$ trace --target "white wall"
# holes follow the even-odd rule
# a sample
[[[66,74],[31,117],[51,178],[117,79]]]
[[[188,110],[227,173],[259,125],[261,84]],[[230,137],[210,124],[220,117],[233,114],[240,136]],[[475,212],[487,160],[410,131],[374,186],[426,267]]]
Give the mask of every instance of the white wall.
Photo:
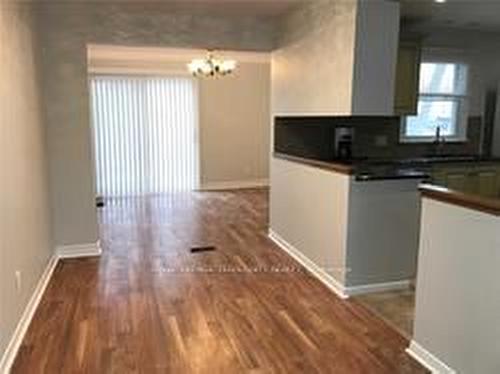
[[[500,315],[500,278],[498,269],[500,262],[500,217],[433,200],[424,197],[422,209],[422,221],[418,265],[416,296],[416,305],[413,341],[459,373],[500,373],[500,325],[497,320]]]
[[[238,68],[232,75],[219,79],[198,79],[199,87],[199,131],[201,188],[216,188],[234,184],[268,183],[269,175],[269,156],[270,78],[270,56],[266,53],[249,53],[224,51],[220,54],[238,60]],[[93,45],[89,47],[89,71],[93,73],[111,74],[188,75],[186,65],[193,58],[204,57],[206,52],[202,50],[155,48],[140,48]]]
[[[25,307],[53,251],[50,228],[51,224],[48,187],[47,156],[38,82],[36,43],[30,4],[0,3],[0,181],[0,360]],[[15,273],[16,269],[22,273],[21,289],[16,290]]]

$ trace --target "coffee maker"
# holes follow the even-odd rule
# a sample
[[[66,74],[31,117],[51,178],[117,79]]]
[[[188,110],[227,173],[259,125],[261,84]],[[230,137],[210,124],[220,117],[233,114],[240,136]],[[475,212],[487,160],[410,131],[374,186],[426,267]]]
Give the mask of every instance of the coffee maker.
[[[352,154],[352,146],[353,142],[354,130],[352,127],[336,127],[335,132],[335,158],[341,160],[347,160],[352,159],[353,155]]]

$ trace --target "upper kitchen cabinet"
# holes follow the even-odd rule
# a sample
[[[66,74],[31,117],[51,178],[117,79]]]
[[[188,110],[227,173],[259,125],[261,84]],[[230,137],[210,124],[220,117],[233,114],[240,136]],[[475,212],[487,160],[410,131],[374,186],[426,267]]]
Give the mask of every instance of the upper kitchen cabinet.
[[[419,71],[421,55],[421,45],[417,42],[401,42],[398,51],[398,55],[396,73],[395,102],[395,114],[400,115],[413,115],[417,114],[419,83]]]

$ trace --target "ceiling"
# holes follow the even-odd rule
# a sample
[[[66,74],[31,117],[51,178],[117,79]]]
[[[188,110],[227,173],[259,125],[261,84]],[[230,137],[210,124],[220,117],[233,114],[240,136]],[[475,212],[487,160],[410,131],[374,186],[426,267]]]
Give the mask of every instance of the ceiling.
[[[432,0],[400,0],[401,6],[401,14],[405,25],[417,30],[425,31],[427,29],[447,28],[471,30],[490,32],[500,32],[500,0],[450,0],[441,4],[437,3]]]
[[[429,29],[441,29],[439,28],[473,30],[491,32],[500,32],[500,0],[448,0],[440,5],[433,0],[399,0],[401,7],[401,15],[405,26],[418,31],[425,31]],[[104,3],[160,3],[165,7],[174,11],[199,14],[207,14],[231,17],[249,16],[266,17],[276,17],[282,15],[301,3],[317,0],[37,0],[49,2],[78,2],[82,1]]]
[[[282,15],[301,2],[315,0],[83,0],[88,2],[121,3],[133,3],[137,4],[144,3],[157,3],[173,11],[183,12],[197,14],[206,14],[233,17],[246,16],[269,17],[276,17]],[[41,0],[44,1],[62,1],[60,0]],[[65,0],[68,1],[83,1],[81,0]]]

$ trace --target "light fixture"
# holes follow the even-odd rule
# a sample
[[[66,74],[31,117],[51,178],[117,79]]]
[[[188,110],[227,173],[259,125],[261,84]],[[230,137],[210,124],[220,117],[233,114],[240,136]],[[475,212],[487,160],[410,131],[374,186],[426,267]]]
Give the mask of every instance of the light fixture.
[[[434,0],[435,3],[441,3],[439,4],[446,3],[447,0]]]
[[[215,52],[208,50],[206,58],[202,59],[194,59],[187,65],[189,70],[194,76],[199,77],[213,77],[224,76],[229,74],[233,72],[236,68],[237,64],[235,60],[228,59],[226,60],[216,56]]]

